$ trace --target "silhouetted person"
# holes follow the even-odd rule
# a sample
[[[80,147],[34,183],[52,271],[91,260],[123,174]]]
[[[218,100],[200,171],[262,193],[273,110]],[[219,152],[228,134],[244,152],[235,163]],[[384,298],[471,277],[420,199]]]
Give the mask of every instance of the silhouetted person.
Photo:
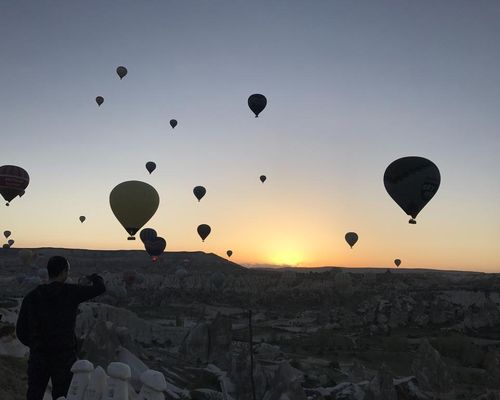
[[[75,332],[76,318],[79,304],[104,293],[106,289],[102,278],[95,273],[87,278],[93,284],[88,286],[65,283],[70,269],[69,263],[64,257],[54,256],[49,259],[47,266],[49,283],[40,285],[28,294],[23,300],[18,319],[16,329],[17,336],[21,342],[30,348],[30,354],[28,364],[28,383],[27,400],[42,400],[49,380],[52,379],[52,398],[56,399],[67,394],[72,378],[71,368],[77,358],[77,342]]]

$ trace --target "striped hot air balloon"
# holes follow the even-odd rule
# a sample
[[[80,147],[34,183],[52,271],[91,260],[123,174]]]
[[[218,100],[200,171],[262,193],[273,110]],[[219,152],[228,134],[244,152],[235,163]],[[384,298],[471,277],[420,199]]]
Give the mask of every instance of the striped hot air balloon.
[[[22,168],[17,166],[9,165],[5,165],[0,167],[0,193],[5,200],[7,201],[6,205],[8,206],[11,201],[17,196],[22,196],[29,183],[30,179],[28,173]]]

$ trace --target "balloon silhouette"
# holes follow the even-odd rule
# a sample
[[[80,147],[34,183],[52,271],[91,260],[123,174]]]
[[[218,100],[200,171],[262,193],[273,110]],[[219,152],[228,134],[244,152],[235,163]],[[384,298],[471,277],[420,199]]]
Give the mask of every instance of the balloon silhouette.
[[[116,186],[110,193],[110,206],[115,216],[129,234],[128,240],[135,240],[134,236],[152,217],[158,208],[160,199],[158,194],[154,187],[143,182],[139,181],[126,181]]]
[[[262,183],[264,183],[266,181],[267,177],[265,175],[261,175],[260,178],[259,178]]]
[[[145,249],[150,256],[153,257],[159,257],[164,251],[166,247],[166,242],[164,238],[160,237],[156,237],[154,240],[145,242]]]
[[[206,189],[202,186],[196,186],[193,190],[193,192],[195,196],[198,200],[199,201],[203,198],[206,193]]]
[[[404,211],[407,215],[412,216],[408,223],[415,224],[415,219],[419,213],[433,197],[436,193],[440,185],[440,172],[436,165],[431,161],[425,158],[412,156],[401,158],[391,163],[387,168],[384,175],[384,184],[387,191],[391,197]]]
[[[140,238],[143,243],[154,241],[157,237],[157,233],[154,229],[148,228],[144,228],[146,229],[142,229],[140,233]]]
[[[226,253],[228,257],[231,257],[233,253],[231,250],[228,250]]]
[[[351,249],[352,249],[355,244],[358,240],[358,235],[354,232],[348,232],[347,234],[346,232],[345,238],[346,242],[350,245]]]
[[[394,263],[396,266],[397,267],[399,267],[401,265],[401,261],[400,259],[396,259],[395,258]]]
[[[145,166],[146,166],[147,171],[151,174],[156,168],[156,164],[154,162],[150,161],[148,161]]]
[[[170,122],[171,127],[174,128],[176,127],[178,123],[177,120],[173,119],[171,119]]]
[[[105,99],[101,96],[97,96],[95,100],[99,107],[103,104],[104,100]]]
[[[248,99],[248,105],[249,107],[255,115],[256,119],[260,113],[264,110],[267,104],[267,100],[265,96],[261,94],[252,94]]]
[[[2,247],[4,249],[8,249],[11,247],[7,244],[3,244]]]
[[[84,216],[80,216],[79,219],[82,224],[86,219],[86,217]]]
[[[120,80],[127,75],[128,71],[124,66],[119,66],[118,68],[117,66],[116,72],[120,78]]]
[[[3,232],[5,233],[4,234],[5,238],[7,238],[11,235],[11,231],[7,230]]]
[[[10,247],[16,242],[12,239],[11,239],[7,242],[9,246]]]
[[[30,179],[28,174],[23,168],[11,165],[5,165],[0,167],[0,193],[5,200],[7,201],[6,205],[8,206],[11,201],[17,196],[22,196],[26,188],[29,184]]]
[[[209,225],[205,224],[202,224],[198,226],[197,231],[203,242],[207,238],[211,231],[211,229]]]

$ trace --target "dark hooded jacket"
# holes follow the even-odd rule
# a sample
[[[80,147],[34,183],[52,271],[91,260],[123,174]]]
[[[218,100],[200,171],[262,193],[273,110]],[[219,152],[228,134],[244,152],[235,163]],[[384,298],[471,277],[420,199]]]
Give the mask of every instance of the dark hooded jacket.
[[[94,273],[90,278],[92,285],[87,286],[54,282],[48,284],[40,285],[25,297],[21,306],[16,327],[17,338],[32,351],[54,351],[75,350],[77,343],[75,333],[76,318],[79,304],[89,300],[105,292],[105,286],[102,278]]]

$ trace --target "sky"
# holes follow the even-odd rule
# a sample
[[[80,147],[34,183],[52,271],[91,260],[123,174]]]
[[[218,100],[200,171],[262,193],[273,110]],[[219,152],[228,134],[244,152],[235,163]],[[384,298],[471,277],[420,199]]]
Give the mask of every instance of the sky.
[[[119,1],[0,1],[0,165],[18,165],[28,171],[31,180],[24,196],[0,208],[0,231],[11,229],[15,247],[60,247],[102,249],[141,249],[141,241],[131,242],[109,207],[109,193],[118,183],[139,179],[154,186],[160,195],[160,208],[146,225],[166,239],[168,251],[234,252],[231,260],[245,265],[342,266],[392,266],[394,258],[401,258],[402,266],[500,272],[500,179],[500,46],[500,1],[305,0]],[[403,156],[421,156],[434,161],[441,173],[441,187],[413,224],[385,191],[382,174],[391,162]],[[263,93],[269,103],[258,119],[253,117],[246,100],[252,93]],[[202,222],[212,226],[212,234],[202,243],[195,230]],[[343,239],[346,232],[357,231],[360,239],[352,251]],[[206,186],[207,195],[198,204],[191,190],[197,185]],[[114,70],[120,65],[128,67],[128,75],[120,81]],[[158,167],[150,176],[145,168],[146,161],[155,161]],[[180,123],[173,131],[168,123],[173,117]],[[104,96],[104,104],[97,108],[95,96]],[[82,214],[88,219],[82,225],[77,218]],[[268,179],[263,185],[258,178],[263,173]]]

